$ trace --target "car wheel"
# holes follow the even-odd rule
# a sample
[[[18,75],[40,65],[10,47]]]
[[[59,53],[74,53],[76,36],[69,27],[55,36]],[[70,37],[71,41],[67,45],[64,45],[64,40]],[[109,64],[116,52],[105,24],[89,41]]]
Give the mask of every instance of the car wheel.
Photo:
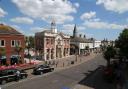
[[[3,85],[6,84],[7,81],[6,80],[2,80],[1,84]]]
[[[23,77],[22,75],[22,79],[25,79],[26,78],[25,74]]]
[[[51,72],[55,70],[53,69],[51,69]]]
[[[42,73],[44,72],[40,72],[40,75],[44,74]]]

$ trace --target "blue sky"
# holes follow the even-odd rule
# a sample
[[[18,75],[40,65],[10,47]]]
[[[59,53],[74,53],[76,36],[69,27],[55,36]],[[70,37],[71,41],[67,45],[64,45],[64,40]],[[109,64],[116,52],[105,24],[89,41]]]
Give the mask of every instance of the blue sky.
[[[127,0],[0,0],[0,22],[11,26],[15,28],[21,32],[26,35],[34,35],[35,32],[39,32],[48,29],[50,29],[50,23],[53,19],[57,24],[57,28],[59,32],[63,32],[67,34],[72,35],[73,28],[76,23],[77,27],[79,34],[86,35],[89,39],[89,37],[93,37],[99,40],[106,38],[110,40],[114,40],[118,37],[120,32],[126,27],[127,27],[128,21],[128,10],[127,6],[128,6]]]

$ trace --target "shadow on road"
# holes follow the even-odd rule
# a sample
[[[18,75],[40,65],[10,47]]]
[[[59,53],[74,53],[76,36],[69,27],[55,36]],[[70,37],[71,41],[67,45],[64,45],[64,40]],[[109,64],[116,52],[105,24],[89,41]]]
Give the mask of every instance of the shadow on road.
[[[101,64],[97,69],[92,71],[93,70],[89,70],[88,73],[84,73],[85,77],[84,79],[79,82],[79,84],[83,86],[87,86],[95,89],[115,89],[114,84],[113,83],[109,83],[105,82],[105,80],[103,78],[102,73],[103,67]]]

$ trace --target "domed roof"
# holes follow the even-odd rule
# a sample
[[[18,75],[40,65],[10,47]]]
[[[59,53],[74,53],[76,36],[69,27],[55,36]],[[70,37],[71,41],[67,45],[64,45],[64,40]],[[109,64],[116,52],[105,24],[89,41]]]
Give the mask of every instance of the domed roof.
[[[11,34],[22,35],[22,34],[13,28],[9,26],[2,24],[0,24],[0,34]]]

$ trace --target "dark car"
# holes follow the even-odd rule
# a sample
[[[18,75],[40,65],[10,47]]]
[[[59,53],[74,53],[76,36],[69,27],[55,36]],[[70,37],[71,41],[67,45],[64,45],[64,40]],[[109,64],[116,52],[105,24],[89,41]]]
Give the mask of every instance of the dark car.
[[[22,79],[27,78],[28,75],[25,71],[16,69],[14,68],[10,68],[12,69],[8,69],[0,70],[0,82],[1,84],[5,84],[6,82],[15,81],[16,81],[17,78],[16,73],[18,70],[20,73],[19,79]]]
[[[40,65],[36,67],[33,69],[33,74],[40,74],[40,75],[44,73],[51,72],[55,69],[53,68],[52,68],[48,65]]]

